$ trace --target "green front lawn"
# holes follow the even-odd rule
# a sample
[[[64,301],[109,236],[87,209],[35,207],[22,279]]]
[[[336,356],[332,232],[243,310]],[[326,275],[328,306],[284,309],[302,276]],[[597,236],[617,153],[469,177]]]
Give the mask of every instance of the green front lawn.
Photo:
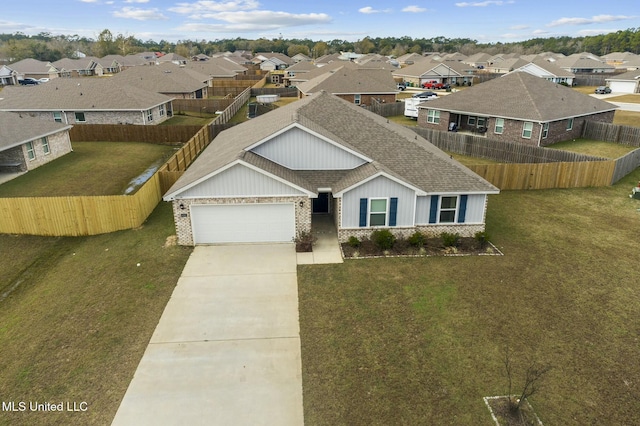
[[[0,185],[0,197],[84,196],[107,195],[121,195],[129,186],[129,182],[154,165],[160,165],[175,152],[175,148],[170,146],[142,143],[118,142],[74,142],[72,152],[6,183]]]
[[[204,126],[212,122],[217,116],[216,114],[198,113],[190,112],[186,112],[188,113],[175,114],[169,119],[159,124],[160,126],[183,125],[193,125]]]
[[[0,393],[3,401],[74,402],[86,402],[88,410],[82,413],[64,412],[3,412],[0,416],[0,425],[109,425],[112,420],[192,249],[166,244],[168,237],[175,233],[171,208],[168,203],[161,203],[141,228],[90,237],[49,238],[45,237],[0,235],[0,258],[12,260],[0,262],[0,295],[15,286],[9,297],[0,296]]]
[[[343,264],[298,267],[305,423],[316,425],[356,424],[377,425],[494,425],[481,397],[506,394],[507,383],[502,360],[507,344],[512,350],[516,388],[521,383],[527,357],[554,366],[530,402],[545,425],[637,424],[639,406],[637,397],[640,386],[640,365],[637,360],[640,307],[640,287],[638,283],[640,202],[627,196],[640,177],[640,168],[614,187],[563,190],[507,191],[489,198],[487,228],[492,240],[505,254],[501,257],[450,257],[350,260]]]

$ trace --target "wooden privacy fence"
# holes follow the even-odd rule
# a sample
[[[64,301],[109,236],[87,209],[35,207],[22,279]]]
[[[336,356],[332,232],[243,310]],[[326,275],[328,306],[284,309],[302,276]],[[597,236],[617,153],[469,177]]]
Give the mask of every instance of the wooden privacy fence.
[[[615,160],[615,170],[612,177],[611,183],[612,185],[617,182],[621,179],[626,176],[640,166],[640,148],[639,148]]]
[[[75,124],[69,131],[71,142],[82,141],[135,142],[143,142],[161,144],[181,144],[186,142],[201,129],[201,126],[153,126],[131,125],[105,124]]]
[[[94,235],[138,227],[143,223],[161,200],[160,181],[158,175],[154,174],[134,195],[70,197],[0,198],[0,233],[15,234],[26,234],[48,236],[77,236]]]
[[[396,116],[404,114],[405,104],[404,102],[386,103],[382,103],[372,98],[371,101],[371,105],[365,107],[366,109],[379,115],[385,117]]]
[[[615,166],[615,161],[586,162],[562,162],[527,164],[508,164],[468,165],[467,167],[502,190],[521,190],[582,187],[609,186]]]
[[[640,127],[625,126],[593,121],[586,121],[583,128],[582,137],[586,139],[605,141],[640,147]]]
[[[228,107],[224,110],[222,114],[217,117],[213,120],[212,124],[226,124],[244,105],[250,99],[251,93],[251,88],[247,87],[240,93]]]
[[[233,101],[233,99],[176,99],[172,101],[173,109],[174,113],[185,112],[203,113],[212,114],[225,110]]]

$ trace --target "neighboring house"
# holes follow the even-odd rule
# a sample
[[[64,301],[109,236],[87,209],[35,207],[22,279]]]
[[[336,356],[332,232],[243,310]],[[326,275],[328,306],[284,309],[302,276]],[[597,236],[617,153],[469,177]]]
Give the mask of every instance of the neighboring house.
[[[474,132],[492,139],[538,146],[542,146],[580,137],[584,122],[589,120],[609,123],[613,121],[616,106],[612,104],[578,92],[570,88],[544,80],[526,72],[514,72],[504,76],[446,96],[419,105],[418,126],[447,131],[451,123],[455,123],[459,130]]]
[[[466,58],[463,62],[473,67],[478,69],[482,69],[486,68],[491,57],[489,54],[480,52]]]
[[[585,52],[581,54],[575,54],[555,60],[554,64],[563,69],[576,74],[579,73],[611,73],[615,71],[615,67],[604,62],[594,55]]]
[[[262,71],[268,71],[283,70],[287,68],[289,64],[279,59],[274,57],[275,58],[270,58],[263,61],[258,65]]]
[[[421,86],[427,82],[434,81],[440,83],[448,83],[454,85],[465,85],[473,81],[474,73],[473,67],[458,61],[440,61],[429,60],[425,61],[419,61],[414,64],[393,72],[393,76],[397,79],[413,84],[415,86]]]
[[[633,70],[635,71],[630,71],[607,78],[606,81],[608,85],[612,92],[627,93],[631,94],[636,93],[640,93],[640,70]]]
[[[618,70],[627,70],[631,71],[640,68],[640,56],[636,54],[629,52],[615,52],[608,54],[601,57],[608,64],[614,66]]]
[[[400,56],[396,59],[400,65],[404,67],[405,66],[413,65],[415,62],[423,60],[424,58],[421,54],[415,53],[409,53]]]
[[[493,73],[500,74],[505,74],[510,72],[514,70],[527,64],[526,60],[519,58],[506,58],[500,61],[491,62],[485,67],[486,71]]]
[[[120,72],[122,69],[123,57],[119,55],[108,55],[102,58],[92,57],[91,58],[96,64],[95,71],[95,75],[101,76],[106,75],[114,74]]]
[[[27,114],[6,112],[0,112],[0,129],[2,129],[2,136],[0,140],[0,172],[25,172],[36,168],[72,151],[69,135],[69,129],[73,126],[56,123],[52,121],[46,121],[31,117]]]
[[[558,67],[554,64],[543,59],[539,58],[514,70],[513,72],[518,72],[522,71],[555,83],[564,83],[572,87],[575,74]]]
[[[183,65],[187,63],[188,62],[187,58],[184,57],[175,53],[171,53],[164,55],[156,59],[156,64],[159,65],[165,63],[172,63],[175,65]]]
[[[47,62],[40,61],[31,58],[27,58],[17,62],[10,64],[10,68],[16,72],[19,80],[27,78],[35,78],[33,79],[48,78],[52,79],[60,76],[54,66]]]
[[[260,53],[256,53],[252,61],[255,65],[259,64],[261,70],[266,71],[281,70],[286,68],[294,64],[295,62],[293,59],[286,55],[281,53],[275,52],[267,53],[264,52]]]
[[[14,70],[5,65],[0,67],[0,86],[18,85],[18,73]]]
[[[233,67],[231,62],[223,60],[221,62],[214,59],[210,59],[206,61],[192,61],[187,63],[185,67],[206,76],[209,76],[210,87],[212,87],[214,80],[234,80],[238,74],[243,74],[247,69],[243,67],[244,71],[242,72],[235,71],[231,69]],[[240,66],[236,65],[234,66],[237,68]]]
[[[374,99],[378,102],[385,103],[395,103],[398,90],[390,70],[364,68],[353,63],[345,62],[343,66],[302,83],[296,86],[300,97],[307,96],[323,91],[333,94],[353,104],[364,106],[371,105]]]
[[[305,61],[311,61],[312,59],[308,56],[302,53],[299,53],[290,58],[295,62],[293,63],[297,63]]]
[[[134,86],[148,91],[157,93],[180,99],[192,99],[207,98],[211,77],[207,75],[189,68],[177,66],[170,62],[155,66],[138,66],[127,69],[111,77],[112,80],[120,84]]]
[[[200,53],[191,57],[191,60],[194,61],[207,61],[211,58],[205,54]]]
[[[310,232],[315,214],[331,214],[336,225],[339,241],[344,242],[351,236],[366,238],[376,229],[388,229],[396,235],[406,237],[417,231],[436,236],[450,231],[467,237],[484,230],[488,194],[498,194],[498,189],[409,129],[324,92],[320,92],[226,130],[219,134],[164,196],[164,201],[172,201],[178,241],[182,245],[240,242],[287,242]]]
[[[153,92],[146,91],[134,85],[127,85],[116,82],[114,78],[92,78],[76,79],[58,78],[47,83],[30,87],[11,86],[3,88],[0,100],[0,111],[18,112],[49,121],[70,124],[84,123],[91,124],[126,124],[153,125],[165,121],[172,111],[172,98]]]
[[[301,61],[289,67],[284,71],[283,82],[286,87],[292,85],[290,80],[297,76],[301,77],[312,71],[319,69],[314,63],[307,61]]]
[[[61,77],[79,77],[92,76],[103,73],[102,72],[96,73],[96,68],[100,65],[90,57],[85,57],[80,59],[76,59],[64,58],[54,62],[50,63],[56,70],[56,73]]]
[[[330,63],[337,61],[341,61],[341,54],[339,53],[334,53],[330,54],[327,54],[322,56],[315,59],[314,63],[319,67],[325,66]]]

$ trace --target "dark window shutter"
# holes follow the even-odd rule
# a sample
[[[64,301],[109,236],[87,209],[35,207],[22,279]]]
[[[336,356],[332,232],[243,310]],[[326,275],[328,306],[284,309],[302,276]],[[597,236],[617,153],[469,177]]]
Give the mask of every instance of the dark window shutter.
[[[368,199],[366,198],[361,198],[360,201],[359,223],[360,228],[361,227],[366,227],[367,221]]]
[[[429,223],[437,223],[437,215],[439,196],[437,195],[432,195],[431,197],[430,210],[429,219]]]
[[[458,215],[458,223],[464,223],[465,221],[466,214],[467,202],[468,195],[461,195],[460,198],[460,203]]]
[[[390,201],[389,225],[390,226],[396,226],[397,222],[397,210],[398,198],[391,198]]]

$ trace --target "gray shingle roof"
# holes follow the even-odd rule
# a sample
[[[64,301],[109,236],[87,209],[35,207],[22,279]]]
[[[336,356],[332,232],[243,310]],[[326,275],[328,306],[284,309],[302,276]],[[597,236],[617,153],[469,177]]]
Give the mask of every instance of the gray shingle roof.
[[[318,92],[322,90],[335,94],[344,94],[351,93],[368,94],[397,93],[396,84],[390,71],[382,69],[373,69],[361,68],[356,65],[351,64],[335,70],[335,72],[329,72],[302,83],[297,86],[300,91],[305,94]]]
[[[172,63],[165,63],[161,65],[143,66],[138,66],[127,69],[113,76],[112,79],[120,84],[127,85],[132,85],[151,92],[170,94],[192,93],[207,86],[208,76],[193,70],[182,68]]]
[[[570,88],[548,81],[525,72],[514,72],[504,76],[428,102],[428,109],[451,111],[466,114],[505,118],[537,122],[547,122],[615,110],[616,106],[605,101],[578,92]],[[419,107],[426,108],[424,103]]]
[[[85,77],[87,78],[56,78],[47,83],[30,87],[24,87],[10,86],[3,89],[0,101],[0,111],[59,111],[88,110],[102,111],[106,110],[119,111],[142,111],[170,101],[172,98],[156,93],[144,90],[131,85],[118,84],[111,78]]]
[[[374,161],[353,170],[329,177],[334,192],[338,192],[382,171],[426,192],[476,192],[481,193],[498,191],[495,187],[444,153],[411,130],[325,92],[319,92],[220,133],[169,191],[166,196],[173,196],[222,167],[245,157],[245,150],[288,126],[297,123]],[[299,180],[288,179],[316,192],[317,187],[309,187],[308,181],[318,184],[312,173],[289,170],[290,174],[297,175]]]
[[[13,113],[9,112],[0,112],[0,128],[2,132],[2,137],[0,137],[0,151],[8,149],[39,138],[63,131],[72,127],[72,126],[31,117],[26,114]]]

